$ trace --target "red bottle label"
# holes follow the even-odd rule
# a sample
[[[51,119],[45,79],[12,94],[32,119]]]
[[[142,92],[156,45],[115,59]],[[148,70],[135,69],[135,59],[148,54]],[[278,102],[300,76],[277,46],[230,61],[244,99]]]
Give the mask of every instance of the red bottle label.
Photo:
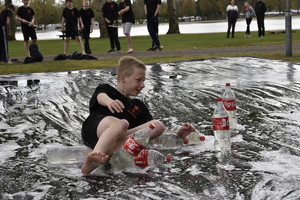
[[[231,111],[236,110],[236,100],[234,99],[232,100],[223,100],[223,104],[225,108],[227,111]]]
[[[213,118],[213,130],[229,130],[229,117],[224,117],[222,118]]]
[[[139,156],[135,157],[134,161],[136,166],[143,167],[147,167],[148,165],[147,159],[148,155],[148,151],[150,150],[143,150],[137,155]]]
[[[136,142],[132,136],[123,144],[124,149],[131,155],[133,156],[137,156],[141,151],[144,148],[141,145]]]

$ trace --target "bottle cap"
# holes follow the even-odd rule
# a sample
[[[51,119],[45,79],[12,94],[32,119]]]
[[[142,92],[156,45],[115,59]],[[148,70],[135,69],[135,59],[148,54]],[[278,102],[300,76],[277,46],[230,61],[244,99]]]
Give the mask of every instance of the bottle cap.
[[[156,126],[152,123],[150,123],[149,127],[152,129],[156,128],[154,127]]]
[[[218,99],[217,97],[217,101],[222,101],[222,98],[219,97]]]
[[[200,136],[200,141],[204,141],[205,140],[205,136]]]
[[[226,83],[226,86],[230,86],[230,83]]]
[[[189,141],[186,137],[184,140],[184,144],[188,144],[189,142]]]
[[[172,161],[171,160],[171,155],[167,155],[166,160],[168,162]]]

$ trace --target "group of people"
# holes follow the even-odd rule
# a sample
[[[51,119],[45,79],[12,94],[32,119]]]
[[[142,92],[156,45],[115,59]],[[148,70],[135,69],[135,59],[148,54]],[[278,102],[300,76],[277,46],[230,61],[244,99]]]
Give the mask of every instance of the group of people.
[[[257,0],[257,1],[255,5],[255,9],[253,9],[249,3],[245,1],[243,8],[243,12],[245,16],[247,26],[245,34],[245,37],[251,37],[250,30],[250,26],[252,19],[253,15],[255,14],[257,18],[258,32],[258,37],[264,37],[265,35],[264,19],[266,10],[266,6],[264,2],[261,0]],[[239,15],[238,12],[238,8],[235,4],[235,0],[231,0],[231,4],[227,6],[227,17],[228,21],[227,38],[229,38],[230,34],[230,29],[231,31],[231,37],[234,38],[235,29],[235,25]]]
[[[63,11],[62,16],[62,23],[61,30],[65,35],[66,38],[64,46],[64,54],[67,55],[69,44],[71,37],[75,37],[79,47],[83,55],[87,54],[91,54],[91,49],[89,43],[90,34],[93,30],[94,20],[94,12],[89,6],[89,0],[83,0],[83,6],[78,12],[77,8],[73,7],[72,0],[66,0],[66,7]],[[131,53],[134,51],[130,35],[131,28],[135,21],[133,11],[130,0],[123,0],[118,4],[112,0],[107,0],[103,6],[102,10],[108,33],[110,40],[110,49],[107,53],[121,52],[121,46],[118,37],[118,19],[121,14],[122,16],[123,32],[126,37],[128,48],[127,53]],[[29,7],[29,0],[22,0],[23,4],[22,6],[18,8],[15,19],[21,22],[22,33],[24,38],[24,46],[27,57],[25,59],[31,56],[29,45],[29,40],[31,37],[31,44],[36,45],[37,39],[35,28],[35,14],[33,9]],[[163,49],[158,38],[158,15],[161,4],[161,0],[144,0],[144,8],[147,19],[147,26],[152,42],[152,44],[149,50],[154,51]],[[0,17],[1,33],[0,32],[1,39],[0,43],[1,47],[1,63],[10,63],[8,59],[7,35],[10,35],[10,19],[14,10],[14,6],[12,5],[1,11]],[[80,37],[80,32],[84,41],[84,47]]]

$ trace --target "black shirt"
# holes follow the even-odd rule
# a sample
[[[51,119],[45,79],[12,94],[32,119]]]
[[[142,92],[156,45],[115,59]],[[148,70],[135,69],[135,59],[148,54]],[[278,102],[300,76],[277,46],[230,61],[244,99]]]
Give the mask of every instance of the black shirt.
[[[131,23],[135,23],[134,18],[134,16],[132,8],[131,1],[129,0],[125,0],[123,3],[122,0],[119,4],[119,11],[123,9],[127,6],[129,6],[130,7],[128,11],[122,14],[122,23],[131,22]]]
[[[82,8],[81,8],[79,12],[82,19],[83,24],[85,28],[85,29],[89,29],[91,25],[91,19],[94,18],[94,13],[92,9],[90,8],[89,8],[86,10]]]
[[[156,11],[158,3],[159,4],[161,4],[161,0],[144,0],[144,4],[146,5],[147,11],[147,15],[154,15],[155,11]]]
[[[81,17],[80,16],[79,11],[75,8],[73,7],[72,9],[66,8],[63,10],[63,15],[62,15],[66,20],[65,19],[66,24],[66,28],[69,29],[69,28],[73,29],[75,26],[75,28],[78,27],[78,23],[77,18]]]
[[[118,91],[113,87],[107,84],[100,84],[96,89],[90,101],[89,109],[90,111],[90,115],[96,115],[113,116],[120,119],[126,119],[129,123],[129,129],[138,126],[147,122],[153,119],[153,118],[148,109],[144,103],[138,99],[134,98],[135,99],[127,98],[124,96]],[[106,107],[99,104],[97,100],[97,96],[101,93],[104,93],[108,95],[111,99],[115,100],[116,99],[120,100],[124,105],[125,108],[124,108],[122,113],[111,113],[111,111]]]
[[[117,20],[119,15],[118,14],[118,7],[117,3],[112,1],[113,2],[107,2],[104,4],[102,9],[103,13],[103,17],[106,18],[112,22],[115,20]]]
[[[6,26],[7,17],[11,17],[12,15],[12,11],[6,8],[7,9],[2,10],[0,14],[0,25],[2,26]]]
[[[266,6],[264,2],[260,1],[258,2],[256,2],[255,7],[255,12],[256,16],[263,16],[265,13],[267,9],[266,10]]]
[[[32,8],[28,7],[20,6],[22,7],[19,7],[17,11],[17,15],[21,18],[27,20],[29,22],[31,22],[33,17],[35,14]],[[24,27],[25,25],[25,27],[29,25],[22,23],[24,22],[21,22],[21,26]]]

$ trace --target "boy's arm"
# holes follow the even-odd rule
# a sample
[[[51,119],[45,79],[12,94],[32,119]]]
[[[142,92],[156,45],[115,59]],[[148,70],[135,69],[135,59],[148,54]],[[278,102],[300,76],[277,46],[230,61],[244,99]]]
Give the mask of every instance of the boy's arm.
[[[64,27],[65,19],[63,16],[62,18],[61,31],[63,32],[64,31]]]
[[[10,26],[10,16],[8,16],[6,20],[6,24],[8,35],[9,37],[11,35]]]
[[[34,27],[34,24],[35,18],[33,14],[32,19],[30,23],[30,26]]]
[[[157,4],[157,6],[156,10],[154,14],[155,18],[158,14],[160,9],[161,4]]]
[[[17,15],[16,14],[15,19],[22,22],[26,24],[27,22],[28,24],[28,21],[24,19],[23,19],[19,16]]]
[[[124,106],[122,102],[120,100],[116,99],[114,100],[109,97],[106,93],[99,93],[97,96],[97,100],[99,104],[103,106],[108,107],[109,110],[113,113],[118,112],[116,113],[121,113],[123,112]]]
[[[131,6],[126,6],[124,9],[120,10],[118,14],[121,15],[126,12],[129,11],[130,7]]]
[[[78,19],[80,30],[83,30],[84,28],[83,21],[82,23],[82,18],[80,16]]]
[[[91,34],[93,32],[94,18],[91,18],[91,23],[90,30]]]

